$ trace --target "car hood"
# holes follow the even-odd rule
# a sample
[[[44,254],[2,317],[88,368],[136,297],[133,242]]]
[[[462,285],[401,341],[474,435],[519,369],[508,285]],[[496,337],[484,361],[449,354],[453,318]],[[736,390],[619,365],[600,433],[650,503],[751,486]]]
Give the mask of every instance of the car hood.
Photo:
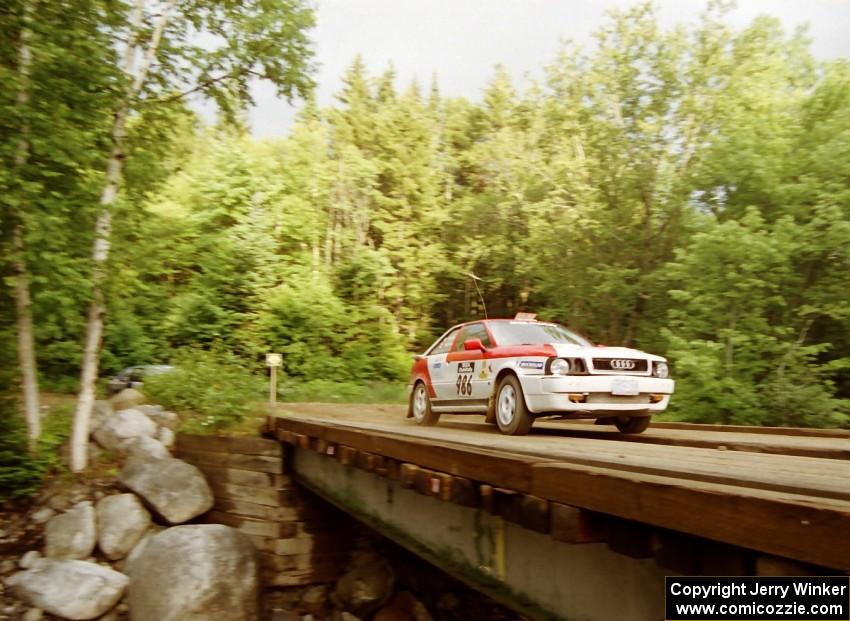
[[[579,345],[566,344],[562,343],[552,343],[551,346],[555,349],[557,356],[562,357],[571,357],[570,356],[590,358],[619,358],[644,359],[652,361],[666,361],[663,357],[648,353],[635,349],[623,347],[611,347],[603,346],[587,347]]]

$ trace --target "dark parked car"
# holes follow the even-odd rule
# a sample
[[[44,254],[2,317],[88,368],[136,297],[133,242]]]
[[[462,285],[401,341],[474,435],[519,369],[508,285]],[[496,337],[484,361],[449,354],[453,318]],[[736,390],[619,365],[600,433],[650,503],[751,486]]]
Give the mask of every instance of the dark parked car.
[[[152,375],[157,375],[173,371],[175,367],[168,365],[136,365],[124,369],[107,383],[107,388],[109,395],[115,394],[126,388],[139,388],[143,383],[144,377]]]

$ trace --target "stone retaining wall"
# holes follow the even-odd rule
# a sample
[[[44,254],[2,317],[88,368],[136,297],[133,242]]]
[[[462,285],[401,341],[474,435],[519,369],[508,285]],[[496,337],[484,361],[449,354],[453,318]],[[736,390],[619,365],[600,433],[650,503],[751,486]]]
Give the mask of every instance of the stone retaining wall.
[[[259,552],[264,587],[291,586],[334,581],[345,567],[348,556],[350,520],[331,505],[295,484],[290,477],[283,447],[279,442],[257,437],[224,437],[177,434],[176,455],[199,468],[207,478],[215,498],[214,508],[202,518],[207,522],[228,525],[248,535]]]

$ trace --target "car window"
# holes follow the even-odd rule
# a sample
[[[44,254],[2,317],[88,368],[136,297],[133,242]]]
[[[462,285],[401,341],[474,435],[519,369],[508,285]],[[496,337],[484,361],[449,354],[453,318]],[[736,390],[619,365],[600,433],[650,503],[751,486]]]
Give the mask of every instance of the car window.
[[[557,324],[515,321],[498,321],[490,323],[496,339],[500,346],[525,345],[535,345],[549,343],[564,343],[589,347],[593,345],[586,339]]]
[[[472,339],[479,339],[485,347],[491,347],[491,343],[485,326],[481,323],[476,323],[465,326],[462,330],[454,346],[453,351],[463,351],[463,343]]]
[[[453,340],[459,329],[454,329],[449,332],[434,346],[428,355],[433,355],[447,353],[451,346]]]

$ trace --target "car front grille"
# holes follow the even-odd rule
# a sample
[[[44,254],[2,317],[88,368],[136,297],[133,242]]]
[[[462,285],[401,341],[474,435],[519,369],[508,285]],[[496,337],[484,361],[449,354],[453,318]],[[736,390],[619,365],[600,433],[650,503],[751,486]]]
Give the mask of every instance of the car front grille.
[[[622,373],[646,373],[648,369],[648,361],[639,359],[602,358],[593,358],[593,365],[595,371],[604,371]]]

